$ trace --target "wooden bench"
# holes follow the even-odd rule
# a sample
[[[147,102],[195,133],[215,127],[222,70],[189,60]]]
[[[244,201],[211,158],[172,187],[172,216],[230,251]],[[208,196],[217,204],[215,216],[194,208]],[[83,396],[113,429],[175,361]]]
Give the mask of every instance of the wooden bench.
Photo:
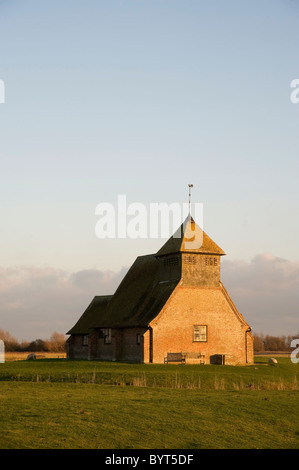
[[[180,364],[185,364],[185,356],[180,352],[176,352],[178,353],[167,353],[167,357],[164,358],[164,363],[177,362],[182,363]]]
[[[199,361],[199,364],[205,364],[205,355],[204,355],[200,352],[182,352],[182,356],[183,354],[186,363],[186,359],[188,363],[188,359],[193,360]]]

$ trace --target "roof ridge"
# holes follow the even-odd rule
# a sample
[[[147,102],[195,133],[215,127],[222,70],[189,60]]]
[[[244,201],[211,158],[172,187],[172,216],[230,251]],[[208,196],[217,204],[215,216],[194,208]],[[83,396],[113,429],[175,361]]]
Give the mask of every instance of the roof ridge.
[[[226,255],[225,253],[203,230],[194,220],[190,214],[172,236],[165,243],[156,254],[157,257],[170,254],[181,253],[193,253]]]

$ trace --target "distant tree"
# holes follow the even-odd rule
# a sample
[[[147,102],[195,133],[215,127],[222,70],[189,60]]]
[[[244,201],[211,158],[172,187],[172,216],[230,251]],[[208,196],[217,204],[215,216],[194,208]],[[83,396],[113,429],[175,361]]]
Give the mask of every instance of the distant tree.
[[[5,351],[8,352],[14,351],[15,352],[37,352],[41,351],[46,352],[65,352],[66,348],[66,338],[63,334],[59,334],[57,331],[53,332],[50,338],[45,340],[41,339],[36,339],[30,342],[24,340],[20,343],[7,331],[0,329],[0,340],[3,340],[5,345]]]
[[[12,351],[16,351],[18,346],[18,340],[11,335],[8,331],[3,331],[5,330],[0,329],[0,338],[4,343],[5,347],[5,351],[8,352]]]
[[[28,341],[22,340],[20,344],[19,342],[18,349],[19,352],[24,352],[28,351],[29,345],[30,343]]]
[[[264,340],[265,348],[266,351],[284,351],[288,348],[283,337],[278,337],[267,335],[266,335]]]
[[[256,352],[260,352],[264,351],[264,338],[263,334],[258,335],[260,334],[255,333],[254,335],[253,333],[254,343],[254,351]]]
[[[41,351],[46,352],[48,351],[48,347],[47,342],[41,339],[36,339],[30,343],[28,347],[28,351],[33,352],[39,352]]]
[[[48,350],[52,352],[65,352],[66,344],[66,340],[64,335],[59,333],[55,331],[56,332],[53,332],[49,340],[47,340],[47,342]]]
[[[293,337],[294,336],[277,336],[258,334],[253,334],[254,340],[254,352],[273,351],[290,351],[290,344],[293,338],[299,338],[299,333]]]

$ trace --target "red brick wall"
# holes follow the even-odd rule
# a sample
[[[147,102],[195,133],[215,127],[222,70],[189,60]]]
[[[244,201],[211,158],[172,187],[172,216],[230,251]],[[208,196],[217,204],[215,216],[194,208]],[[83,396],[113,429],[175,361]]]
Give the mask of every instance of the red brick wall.
[[[150,345],[150,338],[151,334],[150,329],[148,329],[144,332],[143,337],[143,355],[144,361],[145,363],[149,363],[151,362]]]
[[[136,328],[125,328],[123,329],[111,329],[111,343],[107,344],[104,342],[104,338],[100,337],[99,330],[96,330],[89,335],[89,359],[93,360],[114,361],[122,361],[143,362],[144,358],[143,338],[142,336],[146,329]],[[137,343],[137,334],[140,334],[140,344]]]
[[[142,336],[146,329],[134,328],[125,328],[122,332],[121,356],[121,360],[127,361],[138,362],[144,362],[144,344],[143,346],[144,341]],[[140,334],[140,344],[137,343],[137,334]]]
[[[254,361],[254,340],[252,335],[249,331],[247,334],[247,362],[249,363],[253,363]]]
[[[89,355],[89,359],[94,360],[113,361],[117,361],[117,349],[116,347],[119,333],[118,330],[112,330],[111,339],[111,343],[106,344],[103,337],[100,337],[99,330],[94,330],[89,337],[89,348],[90,352]]]
[[[88,359],[89,349],[87,345],[83,345],[83,335],[71,335],[67,342],[67,357],[71,359]]]
[[[218,287],[220,279],[220,255],[196,254],[182,254],[182,282],[184,285],[197,286],[201,286]]]
[[[162,363],[168,352],[200,352],[206,356],[206,363],[210,363],[210,356],[223,353],[226,357],[226,364],[246,364],[246,359],[253,360],[253,356],[246,352],[246,335],[248,344],[251,338],[246,333],[246,328],[237,317],[222,292],[221,288],[197,287],[185,287],[179,285],[156,319],[152,322],[153,334],[153,362]],[[207,342],[193,342],[193,325],[207,325]]]

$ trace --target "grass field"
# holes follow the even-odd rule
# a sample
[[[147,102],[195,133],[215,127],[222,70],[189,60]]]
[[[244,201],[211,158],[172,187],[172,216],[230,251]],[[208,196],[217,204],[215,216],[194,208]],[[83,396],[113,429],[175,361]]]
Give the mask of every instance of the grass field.
[[[75,361],[48,358],[35,361],[11,361],[0,365],[0,420],[1,424],[0,449],[46,448],[51,449],[186,449],[299,448],[299,437],[298,364],[292,364],[289,358],[278,358],[278,366],[268,366],[266,357],[259,357],[255,366],[239,367],[235,366],[155,365]]]
[[[5,361],[8,362],[22,360],[26,360],[27,356],[31,353],[27,352],[6,352],[5,355]],[[48,358],[55,359],[59,358],[61,359],[66,358],[66,353],[58,352],[39,352],[35,353],[38,359],[50,359]]]

